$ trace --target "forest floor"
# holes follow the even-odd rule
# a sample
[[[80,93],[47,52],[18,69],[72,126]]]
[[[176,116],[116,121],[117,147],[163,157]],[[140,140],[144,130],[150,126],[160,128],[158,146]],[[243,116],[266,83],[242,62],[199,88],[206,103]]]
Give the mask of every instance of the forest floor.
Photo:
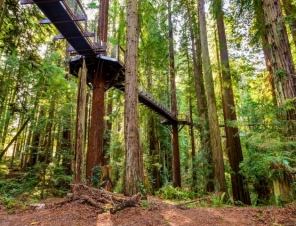
[[[94,207],[78,202],[69,202],[62,205],[55,205],[55,202],[60,203],[62,199],[49,200],[45,201],[45,208],[38,210],[34,209],[24,210],[13,209],[9,214],[7,210],[0,206],[0,226],[7,226],[44,225],[49,226],[108,226],[128,226],[132,225],[139,226],[144,225],[155,226],[170,225],[175,226],[188,225],[217,225],[228,226],[255,225],[253,226],[265,225],[280,226],[278,225],[292,226],[296,226],[296,202],[281,208],[279,207],[221,207],[217,208],[201,207],[190,208],[174,204],[170,204],[159,198],[150,196],[142,207],[130,207],[118,212],[113,215],[109,213],[102,213]]]

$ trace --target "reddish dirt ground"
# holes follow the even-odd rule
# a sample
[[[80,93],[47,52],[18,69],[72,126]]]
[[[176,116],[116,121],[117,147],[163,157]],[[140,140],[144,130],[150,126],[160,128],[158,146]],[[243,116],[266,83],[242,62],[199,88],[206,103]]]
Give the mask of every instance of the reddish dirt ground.
[[[48,207],[39,211],[35,210],[29,210],[26,212],[7,214],[7,210],[0,210],[0,226],[23,226],[27,225],[58,226],[131,226],[129,225],[139,226],[143,225],[148,226],[163,226],[168,225],[175,226],[186,225],[184,226],[195,225],[214,225],[231,226],[252,225],[257,226],[264,225],[281,226],[279,225],[292,226],[296,226],[296,203],[290,204],[283,208],[273,207],[263,207],[259,208],[249,207],[198,208],[181,208],[175,205],[168,204],[157,198],[149,197],[148,206],[144,207],[135,207],[127,208],[114,215],[107,213],[101,213],[93,207],[78,202],[67,203],[61,206]],[[49,202],[52,205],[54,201]]]

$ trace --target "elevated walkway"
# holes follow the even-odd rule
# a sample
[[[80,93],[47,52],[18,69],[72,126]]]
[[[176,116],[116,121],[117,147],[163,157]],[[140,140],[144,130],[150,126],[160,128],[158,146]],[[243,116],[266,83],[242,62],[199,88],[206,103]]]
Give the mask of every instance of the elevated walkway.
[[[105,77],[105,90],[114,87],[124,92],[125,71],[124,58],[124,50],[118,45],[114,48],[107,48],[104,44],[100,45],[90,38],[94,37],[94,33],[90,33],[87,28],[87,16],[79,0],[21,0],[21,4],[36,4],[47,18],[39,22],[42,24],[46,24],[53,23],[60,33],[55,39],[66,39],[70,45],[67,51],[70,52],[70,56],[72,56],[69,61],[70,69],[70,73],[77,76],[79,69],[82,65],[83,58],[85,60],[88,71],[87,78],[87,82],[92,84],[95,74],[104,69]],[[168,125],[174,122],[183,125],[189,124],[189,122],[183,119],[178,120],[177,116],[168,109],[153,99],[152,96],[140,90],[138,94],[139,102],[141,103],[166,119],[162,123]]]

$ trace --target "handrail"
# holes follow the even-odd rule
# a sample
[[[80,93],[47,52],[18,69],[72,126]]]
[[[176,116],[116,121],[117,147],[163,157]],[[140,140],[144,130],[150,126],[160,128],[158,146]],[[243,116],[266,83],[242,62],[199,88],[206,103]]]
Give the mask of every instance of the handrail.
[[[77,19],[79,16],[83,16],[85,18],[84,23],[84,27],[82,26],[81,21],[74,20],[74,21],[85,36],[86,32],[87,33],[88,22],[88,18],[86,13],[82,5],[79,0],[61,0],[61,1],[66,8],[67,12],[71,15],[73,19]],[[95,48],[93,41],[88,37],[85,37],[85,38],[92,47],[94,50]]]

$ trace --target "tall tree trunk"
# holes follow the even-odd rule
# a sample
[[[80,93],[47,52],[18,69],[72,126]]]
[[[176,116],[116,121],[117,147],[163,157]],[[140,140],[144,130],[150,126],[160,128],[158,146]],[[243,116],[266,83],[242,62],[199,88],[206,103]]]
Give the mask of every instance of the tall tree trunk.
[[[199,15],[200,29],[201,47],[203,60],[203,64],[206,94],[208,107],[208,114],[210,119],[209,122],[210,132],[211,144],[213,155],[214,164],[215,180],[216,180],[215,189],[219,191],[227,192],[227,187],[225,177],[223,157],[219,124],[218,123],[218,117],[217,113],[216,100],[214,90],[214,85],[210,60],[208,46],[207,34],[205,13],[204,8],[204,0],[199,0]]]
[[[43,199],[45,198],[44,192],[46,179],[46,170],[48,165],[50,161],[50,157],[52,156],[52,148],[51,150],[52,144],[52,132],[53,122],[55,107],[55,101],[52,100],[51,102],[51,106],[50,106],[48,119],[49,119],[46,126],[45,137],[43,148],[44,149],[44,153],[42,156],[42,161],[40,158],[40,162],[43,162],[42,169],[42,173],[41,192],[40,196],[42,200]]]
[[[51,100],[51,102],[48,116],[46,125],[45,136],[44,142],[41,148],[43,149],[42,154],[39,155],[39,161],[41,162],[45,162],[45,164],[48,164],[50,159],[49,157],[52,155],[52,150],[50,150],[50,149],[52,142],[52,133],[53,121],[55,106],[55,101],[53,100]],[[45,161],[46,157],[47,155],[47,158],[48,162]]]
[[[76,129],[75,150],[75,183],[82,183],[83,181],[83,160],[85,145],[85,114],[86,92],[86,81],[87,71],[85,63],[85,60],[83,60],[83,65],[79,72],[78,94],[77,103],[77,116]]]
[[[125,142],[125,163],[124,186],[124,194],[130,196],[136,194],[141,190],[139,185],[143,183],[143,171],[141,151],[138,128],[138,97],[137,78],[138,56],[138,38],[139,34],[138,21],[138,2],[133,0],[128,0],[127,5],[127,27],[126,54],[125,81],[125,108],[124,112]]]
[[[4,2],[4,0],[0,0],[0,10],[1,10],[3,2]]]
[[[188,0],[187,1],[187,7],[189,26],[191,41],[192,52],[194,75],[195,88],[197,100],[198,114],[199,120],[197,124],[198,130],[199,130],[200,148],[203,154],[204,158],[206,158],[208,163],[206,167],[207,169],[208,175],[206,176],[207,180],[206,191],[210,192],[214,191],[214,171],[212,166],[213,164],[213,158],[211,150],[210,142],[209,125],[209,120],[207,112],[207,106],[205,90],[204,85],[204,81],[202,69],[201,47],[201,43],[199,31],[200,29],[198,24],[194,24],[197,25],[196,30],[198,30],[198,34],[196,36],[196,40],[195,38],[193,26],[193,22]]]
[[[98,31],[98,35],[101,41],[106,42],[107,42],[108,26],[108,16],[109,4],[109,0],[100,0],[99,18]]]
[[[64,129],[63,127],[61,142],[62,158],[62,166],[64,167],[66,176],[67,175],[71,175],[72,174],[71,163],[71,154],[73,155],[72,151],[71,136],[71,129],[67,126],[66,125]]]
[[[38,114],[36,122],[34,126],[34,131],[32,137],[32,141],[30,155],[30,167],[32,167],[37,164],[38,156],[38,152],[40,144],[41,134],[40,128],[38,128],[38,123],[39,125],[40,119],[44,116],[44,112],[42,108],[42,106],[39,113],[39,116]]]
[[[251,202],[248,190],[244,183],[244,176],[239,173],[239,164],[243,161],[243,157],[242,150],[238,128],[227,125],[231,121],[236,121],[237,119],[235,110],[235,106],[230,69],[229,60],[226,37],[224,23],[222,7],[220,0],[218,0],[216,5],[217,9],[216,17],[217,23],[219,41],[219,45],[222,69],[222,103],[224,116],[224,120],[226,136],[226,147],[228,155],[230,165],[233,172],[231,175],[232,189],[233,197],[234,201],[240,201],[250,206]]]
[[[28,166],[27,164],[28,158],[29,156],[30,157],[30,156],[31,150],[27,147],[29,147],[31,143],[32,131],[32,123],[31,126],[30,126],[28,131],[29,131],[27,135],[25,146],[26,147],[25,150],[23,159],[21,168],[23,169]],[[30,164],[30,158],[29,158],[29,166]]]
[[[93,94],[92,107],[91,118],[90,133],[89,137],[87,157],[86,168],[86,175],[87,183],[91,183],[92,171],[93,167],[103,164],[103,147],[104,125],[104,99],[105,79],[106,73],[104,70],[104,66],[102,62],[100,69],[95,74],[93,85]],[[100,0],[100,5],[98,25],[98,35],[100,40],[104,42],[103,45],[107,42],[108,22],[108,18],[109,0]]]
[[[171,0],[169,0],[168,3],[168,14],[169,36],[169,45],[170,67],[170,80],[171,102],[171,111],[175,114],[177,119],[177,117],[178,113],[177,108],[176,87],[175,80],[175,74],[174,53],[174,48],[173,41],[174,43],[173,34],[172,14],[171,11]],[[172,122],[172,129],[173,157],[173,186],[176,187],[181,187],[181,181],[180,164],[180,160],[178,130],[178,126],[177,122]]]
[[[190,127],[191,146],[192,151],[191,155],[192,159],[192,187],[194,188],[197,184],[197,171],[196,173],[197,169],[196,158],[195,147],[194,130],[193,126],[192,107],[192,100],[191,96],[189,100],[189,104],[190,122],[191,122]]]
[[[270,87],[271,92],[273,100],[274,106],[275,106],[279,105],[277,103],[278,98],[276,94],[276,89],[274,80],[274,76],[273,72],[271,68],[271,52],[269,47],[268,46],[267,34],[263,34],[262,38],[261,36],[263,50],[265,62],[266,68],[268,72],[268,76]]]
[[[6,16],[8,10],[7,9],[7,5],[5,2],[3,6],[4,8],[2,11],[0,19],[0,32],[2,30],[2,26],[4,21],[4,19]],[[0,6],[0,10],[1,10],[3,2],[3,0],[0,0],[1,1],[0,4],[1,2]]]
[[[285,13],[289,18],[287,21],[290,28],[293,40],[295,46],[296,48],[296,21],[295,17],[296,11],[295,1],[294,0],[294,5],[292,4],[293,0],[282,0],[283,6]]]
[[[155,118],[153,113],[151,112],[150,112],[148,117],[149,117],[148,125],[149,133],[148,132],[149,140],[149,154],[151,158],[153,163],[158,163],[159,161],[159,151],[158,140],[156,134]],[[158,167],[154,165],[153,164],[151,172],[153,184],[153,188],[157,191],[160,187],[161,182],[160,181],[160,171]],[[151,92],[152,86],[152,75],[151,66],[149,63],[148,67],[147,72],[148,70],[147,79],[147,86],[150,92]]]
[[[112,126],[112,117],[111,119],[112,113],[112,106],[113,102],[112,99],[113,94],[112,90],[109,90],[108,94],[108,98],[106,112],[106,116],[110,117],[106,120],[104,136],[103,145],[103,159],[104,157],[103,165],[107,165],[110,160],[110,155],[108,155],[108,151],[110,151],[111,134]]]
[[[104,123],[104,88],[105,82],[104,73],[101,68],[99,72],[95,74],[95,77],[93,85],[93,96],[92,105],[91,120],[88,147],[86,166],[86,173],[87,183],[91,183],[92,171],[93,167],[100,165],[102,165],[103,159],[103,145]]]
[[[265,25],[266,23],[265,29],[267,36],[267,41],[270,48],[271,58],[271,69],[275,77],[274,80],[278,95],[284,97],[279,99],[280,105],[284,104],[284,100],[288,100],[296,97],[296,93],[295,84],[296,80],[294,64],[292,58],[291,50],[281,9],[280,0],[263,0],[262,8],[263,10]],[[295,109],[287,110],[287,119],[292,120],[296,119]],[[294,107],[296,107],[296,99],[293,102]],[[290,133],[295,134],[294,128]]]

